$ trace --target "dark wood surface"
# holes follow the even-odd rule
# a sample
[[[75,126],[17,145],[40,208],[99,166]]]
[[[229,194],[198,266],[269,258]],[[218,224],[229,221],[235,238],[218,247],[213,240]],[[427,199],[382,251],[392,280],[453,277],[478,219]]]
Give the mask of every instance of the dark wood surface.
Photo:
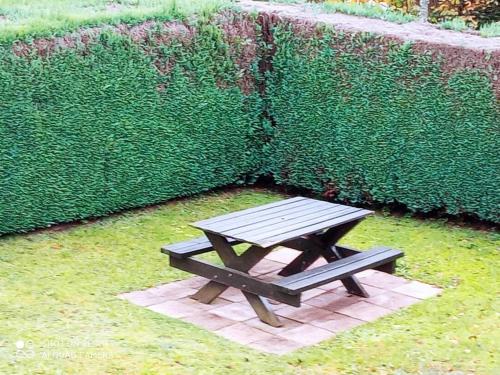
[[[281,288],[285,292],[292,294],[297,294],[310,289],[329,283],[333,281],[342,279],[364,270],[374,268],[392,262],[396,259],[405,255],[400,251],[385,247],[378,247],[368,251],[360,252],[354,255],[344,258],[339,259],[334,262],[308,270],[289,276],[282,278],[272,284]]]
[[[170,255],[171,266],[208,278],[209,282],[196,292],[191,298],[207,304],[211,303],[230,286],[240,289],[260,320],[277,328],[283,324],[267,303],[266,297],[296,307],[300,306],[300,296],[302,292],[338,279],[344,284],[349,293],[364,297],[370,296],[353,274],[369,268],[375,268],[385,272],[393,272],[396,258],[403,256],[402,252],[387,248],[378,248],[363,252],[337,245],[338,241],[373,211],[301,197],[296,197],[196,222],[193,226],[204,231],[205,236],[175,244],[163,246],[161,251]],[[300,254],[280,271],[279,276],[286,276],[274,282],[265,281],[249,275],[249,270],[261,260],[278,245],[298,250]],[[211,250],[216,252],[225,266],[220,266],[192,257]],[[311,270],[306,270],[321,256],[329,263]],[[236,253],[233,246],[240,243],[247,243],[251,246],[241,254]]]
[[[202,236],[194,239],[173,244],[170,244],[162,246],[161,250],[163,253],[171,255],[172,257],[181,258],[186,258],[192,256],[201,254],[213,250],[213,245],[206,236]],[[242,242],[234,239],[226,239],[230,244],[235,245]]]
[[[174,267],[203,277],[226,286],[231,286],[250,293],[273,299],[273,300],[297,307],[300,306],[300,295],[293,296],[288,293],[284,293],[270,283],[251,276],[244,272],[225,266],[219,266],[200,259],[190,258],[182,259],[174,258],[170,258],[170,264]]]
[[[283,242],[345,224],[352,221],[358,221],[374,212],[368,210],[301,197],[297,197],[276,202],[196,222],[191,225],[206,232],[217,234],[264,248],[274,246]]]

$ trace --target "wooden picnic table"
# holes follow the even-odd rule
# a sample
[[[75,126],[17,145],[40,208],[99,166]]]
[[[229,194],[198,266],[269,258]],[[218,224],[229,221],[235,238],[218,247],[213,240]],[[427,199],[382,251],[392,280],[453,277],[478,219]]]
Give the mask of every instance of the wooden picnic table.
[[[162,251],[170,256],[170,266],[205,277],[210,281],[191,297],[203,303],[211,303],[230,286],[240,289],[261,320],[275,327],[282,325],[279,319],[273,312],[266,299],[267,298],[293,306],[299,307],[301,292],[326,284],[335,280],[340,280],[349,293],[368,298],[368,294],[354,274],[372,268],[393,274],[395,267],[395,260],[404,255],[401,251],[383,247],[378,247],[362,252],[336,243],[373,211],[302,197],[295,197],[276,202],[199,221],[191,225],[202,230],[206,235],[195,239],[162,247]],[[299,255],[278,273],[283,278],[273,281],[265,281],[249,275],[249,270],[279,245],[300,251]],[[214,250],[221,259],[224,266],[213,264],[194,256]],[[249,248],[238,256],[233,246],[242,243],[250,244]],[[328,264],[311,269],[307,269],[320,257],[325,258]]]

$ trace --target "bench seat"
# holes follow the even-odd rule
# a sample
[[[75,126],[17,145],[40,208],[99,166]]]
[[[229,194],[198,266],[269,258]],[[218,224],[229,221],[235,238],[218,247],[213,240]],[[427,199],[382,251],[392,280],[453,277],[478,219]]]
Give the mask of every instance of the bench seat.
[[[197,238],[177,243],[165,245],[161,247],[161,252],[176,258],[182,259],[190,257],[196,255],[208,252],[213,250],[213,246],[206,236],[202,236]],[[234,239],[227,238],[228,243],[234,245],[242,242]]]
[[[360,252],[354,255],[346,257],[331,263],[309,270],[304,271],[294,275],[288,276],[274,282],[273,284],[279,288],[282,292],[295,295],[322,285],[351,276],[366,269],[371,269],[379,267],[389,263],[393,263],[397,258],[401,257],[405,254],[401,251],[385,247],[379,247],[366,251]]]

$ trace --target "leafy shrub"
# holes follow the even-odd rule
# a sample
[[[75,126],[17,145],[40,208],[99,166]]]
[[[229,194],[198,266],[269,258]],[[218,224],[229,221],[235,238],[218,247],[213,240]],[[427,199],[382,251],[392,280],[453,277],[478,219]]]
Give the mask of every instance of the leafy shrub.
[[[443,0],[430,0],[430,16],[432,21],[436,22],[450,20],[457,17],[465,21],[469,24],[477,28],[483,24],[500,20],[500,2],[497,0]]]
[[[499,21],[500,19],[500,4],[499,0],[429,0],[429,7],[430,21],[435,22],[440,22],[451,21],[457,17],[470,25],[476,28],[484,24]],[[359,7],[359,4],[369,5],[374,3],[387,4],[390,9],[399,9],[406,13],[415,15],[419,12],[420,0],[326,0],[325,3],[334,4],[351,4]]]
[[[223,32],[224,27],[237,28],[242,21],[225,19],[223,24],[199,24],[191,28],[179,23],[170,24],[165,30],[141,26],[119,33],[115,30],[105,31],[88,41],[81,37],[66,42],[75,46],[56,47],[66,39],[50,39],[2,46],[0,54],[0,233],[30,229],[55,223],[101,215],[114,211],[151,204],[176,197],[188,195],[236,182],[253,172],[260,165],[262,144],[260,133],[261,98],[251,86],[242,88],[239,84],[244,69],[232,55],[231,48],[245,48],[244,41],[230,45]],[[256,57],[249,55],[249,64],[253,64]]]
[[[275,134],[268,148],[268,169],[278,183],[309,189],[341,201],[399,203],[415,211],[427,212],[437,210],[451,214],[469,213],[493,221],[499,221],[500,196],[495,193],[500,185],[498,149],[500,149],[499,130],[500,107],[489,77],[479,70],[465,69],[449,72],[446,64],[416,51],[408,44],[393,44],[379,37],[362,34],[347,34],[323,29],[320,37],[312,38],[313,33],[300,32],[287,25],[277,25],[274,36],[277,49],[273,62],[273,71],[268,83],[267,97],[269,110],[276,122]]]

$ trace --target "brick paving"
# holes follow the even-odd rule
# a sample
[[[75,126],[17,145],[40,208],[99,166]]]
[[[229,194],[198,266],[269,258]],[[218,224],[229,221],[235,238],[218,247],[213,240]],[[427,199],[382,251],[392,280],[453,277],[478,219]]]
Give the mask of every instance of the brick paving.
[[[148,289],[121,294],[119,297],[137,305],[170,317],[180,319],[212,332],[227,339],[263,352],[281,355],[333,338],[336,334],[375,320],[428,298],[436,296],[441,292],[439,288],[416,281],[410,281],[400,277],[373,270],[366,270],[356,275],[370,295],[368,299],[348,294],[342,284],[338,281],[313,289],[302,294],[302,307],[296,308],[270,300],[273,309],[283,323],[283,327],[276,328],[263,323],[258,319],[240,291],[231,287],[210,305],[200,303],[190,298],[207,280],[197,276]],[[277,271],[299,254],[294,250],[281,248],[272,252],[260,263],[251,270],[251,274],[262,279],[269,280],[277,277]],[[315,266],[324,264],[319,260]]]

